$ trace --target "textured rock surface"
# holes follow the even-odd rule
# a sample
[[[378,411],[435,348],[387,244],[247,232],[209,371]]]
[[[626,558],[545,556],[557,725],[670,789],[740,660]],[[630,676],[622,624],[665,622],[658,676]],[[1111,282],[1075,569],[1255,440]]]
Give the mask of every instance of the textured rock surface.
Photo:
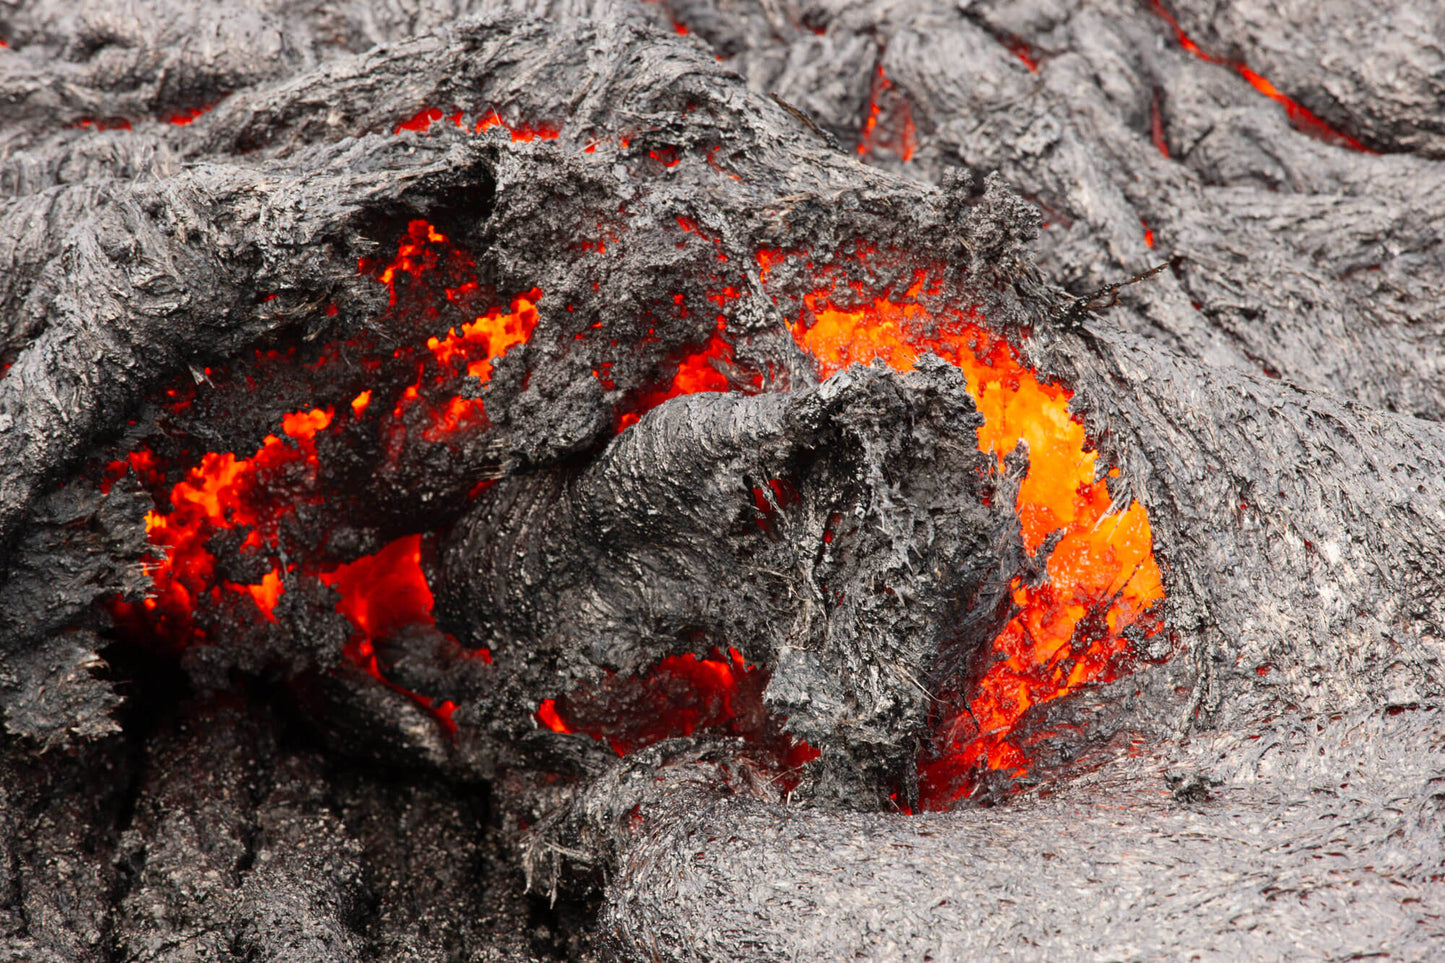
[[[1439,720],[1435,711],[1395,715],[1305,716],[1250,741],[1206,737],[1190,755],[1194,764],[1236,759],[1224,783],[1197,801],[1176,799],[1164,783],[1115,770],[1080,779],[1058,796],[995,809],[913,817],[904,823],[882,814],[814,814],[741,800],[680,798],[659,808],[652,829],[628,848],[601,927],[615,959],[636,959],[650,952],[681,959],[954,959],[1007,956],[1065,958],[1248,957],[1268,953],[1326,958],[1375,952],[1408,958],[1430,955],[1441,943]],[[1405,750],[1412,761],[1406,764],[1384,744]]]
[[[1439,955],[1445,626],[1445,278],[1444,20],[1421,4],[1128,2],[636,3],[69,4],[0,2],[0,806],[0,949],[16,959],[714,959],[861,958]],[[1140,672],[1033,710],[1034,768],[974,809],[909,817],[874,810],[907,775],[935,676],[968,661],[1020,556],[1009,494],[1022,460],[986,484],[946,484],[976,465],[973,407],[952,368],[849,371],[821,385],[785,327],[823,274],[898,296],[921,265],[940,272],[933,304],[972,305],[1043,374],[1060,380],[1116,478],[1110,494],[1147,507],[1167,590],[1166,631],[1139,647]],[[414,415],[395,444],[363,425],[318,440],[321,500],[301,484],[279,548],[324,569],[426,530],[441,629],[493,652],[486,665],[433,629],[386,640],[390,687],[340,657],[349,628],[316,578],[290,574],[275,623],[218,607],[210,643],[174,657],[123,644],[103,600],[146,590],[146,511],[167,507],[133,477],[99,485],[106,463],[143,445],[179,462],[201,451],[251,453],[287,412],[402,391],[413,370],[320,361],[330,345],[414,346],[470,318],[455,302],[357,272],[358,258],[386,260],[418,217],[470,252],[480,290],[498,304],[538,286],[537,328],[480,389],[490,426],[450,444],[430,439]],[[672,740],[622,760],[591,739],[534,730],[538,699],[712,645],[737,645],[772,674],[764,701],[825,753],[788,802],[754,750],[729,739]],[[729,392],[671,400],[619,435],[618,416],[714,334],[720,316],[730,341]],[[823,565],[813,552],[831,510],[858,505],[867,553]],[[528,140],[436,120],[424,132],[399,126],[427,108],[561,131]],[[1311,129],[1247,81],[1252,70],[1339,133]],[[1073,301],[1167,259],[1171,268],[1085,310]],[[798,506],[753,507],[782,466],[798,481]],[[455,701],[456,737],[395,685]],[[761,248],[807,251],[809,267],[759,271]]]

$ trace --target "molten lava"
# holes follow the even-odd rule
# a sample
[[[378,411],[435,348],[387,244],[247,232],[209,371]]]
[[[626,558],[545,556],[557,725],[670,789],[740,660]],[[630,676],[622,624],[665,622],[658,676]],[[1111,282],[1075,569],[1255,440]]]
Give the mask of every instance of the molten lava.
[[[580,732],[607,743],[621,756],[668,738],[702,734],[741,737],[766,752],[782,770],[794,770],[818,756],[818,750],[782,731],[782,720],[766,712],[761,699],[769,677],[766,671],[747,665],[737,649],[729,649],[726,656],[715,648],[709,659],[690,654],[667,657],[646,673],[624,678],[609,675],[601,684],[543,701],[535,716],[542,726],[559,733]]]
[[[540,289],[534,288],[513,300],[508,313],[493,305],[475,319],[425,341],[434,365],[419,363],[416,381],[405,389],[392,408],[390,434],[398,440],[405,432],[403,424],[409,410],[420,405],[427,413],[423,436],[429,442],[444,442],[463,433],[488,427],[482,400],[457,394],[452,387],[459,376],[471,377],[483,385],[490,380],[494,361],[529,339],[539,320],[535,305],[543,295]],[[425,296],[429,285],[416,283],[435,274],[456,286],[444,286],[446,300],[463,307],[471,303],[478,291],[473,261],[467,254],[454,246],[426,220],[413,220],[399,244],[397,254],[389,263],[379,264],[364,258],[359,261],[359,270],[389,287],[389,308],[398,310],[402,277],[409,277],[408,292],[420,287],[423,295],[409,299],[404,311],[435,318],[440,309]],[[369,390],[351,401],[359,419],[371,401]]]
[[[888,149],[904,162],[910,162],[916,150],[916,130],[912,115],[912,107],[905,98],[897,97],[896,115],[888,118],[892,123],[883,124],[885,112],[882,98],[894,87],[893,82],[887,76],[880,60],[876,69],[871,91],[868,113],[861,131],[857,151],[859,157],[866,157],[877,148]]]
[[[175,112],[166,118],[168,123],[178,126],[185,126],[190,124],[213,108],[214,104],[207,105],[191,108]]]
[[[1176,35],[1176,40],[1184,50],[1207,62],[1227,66],[1236,72],[1259,92],[1283,106],[1291,122],[1297,129],[1318,139],[1365,153],[1377,153],[1357,140],[1338,130],[1300,104],[1278,90],[1270,81],[1241,62],[1227,61],[1204,50],[1185,33],[1161,0],[1149,0],[1152,10],[1167,22]]]
[[[119,622],[129,625],[148,621],[152,637],[177,649],[202,640],[205,634],[196,625],[195,609],[204,597],[218,602],[223,591],[249,593],[264,617],[274,620],[273,612],[281,593],[280,570],[274,569],[256,585],[240,585],[215,578],[216,560],[207,546],[214,534],[227,529],[248,530],[239,550],[251,553],[276,542],[280,520],[295,509],[289,493],[313,485],[319,468],[315,446],[315,432],[328,426],[334,417],[332,410],[314,409],[285,416],[282,425],[288,440],[269,434],[253,456],[239,460],[231,453],[208,453],[169,491],[170,512],[150,511],[145,518],[149,542],[166,549],[151,571],[155,594],[138,605],[118,600],[112,608]],[[135,452],[120,466],[153,469],[154,457],[148,452]]]
[[[805,314],[791,327],[796,340],[815,360],[821,377],[877,357],[899,371],[911,370],[921,353],[931,352],[961,368],[984,424],[978,431],[978,448],[995,455],[998,465],[1021,444],[1028,446],[1029,466],[1016,501],[1024,548],[1034,556],[1051,540],[1044,582],[1032,585],[1015,578],[1012,588],[1017,613],[996,638],[971,695],[944,693],[934,742],[919,764],[920,806],[943,809],[972,789],[980,766],[1023,774],[1029,761],[1011,735],[1030,707],[1057,699],[1087,684],[1111,681],[1126,671],[1130,645],[1124,634],[1131,626],[1149,635],[1160,627],[1150,610],[1164,595],[1146,511],[1140,503],[1116,504],[1099,472],[1098,454],[1088,445],[1083,426],[1069,411],[1070,391],[1060,385],[1040,381],[1006,342],[979,326],[977,311],[971,308],[936,318],[915,300],[925,281],[921,275],[898,302],[882,298],[854,311],[834,307],[829,289],[804,297]]]
[[[343,649],[344,656],[387,686],[412,698],[434,713],[447,731],[453,733],[456,727],[451,718],[456,706],[450,701],[437,702],[399,687],[386,678],[378,664],[375,643],[400,630],[412,626],[434,626],[433,597],[421,565],[421,535],[412,535],[397,539],[378,552],[319,574],[319,580],[341,594],[336,610],[346,617],[355,630]],[[490,653],[481,649],[480,656],[490,663]]]
[[[739,387],[724,372],[737,369],[733,347],[726,337],[726,318],[718,314],[716,330],[700,349],[681,358],[671,381],[665,386],[645,391],[636,396],[618,416],[617,430],[624,430],[637,422],[641,415],[671,398],[706,392],[727,392]],[[762,388],[762,374],[755,372],[746,372],[745,376],[754,391]]]
[[[206,642],[210,619],[200,617],[202,608],[214,608],[226,595],[249,596],[262,618],[272,621],[289,579],[316,578],[342,593],[338,608],[355,630],[343,654],[394,690],[376,662],[375,642],[408,625],[432,626],[432,597],[420,565],[420,536],[405,536],[374,554],[324,571],[309,556],[282,551],[282,522],[301,503],[322,501],[320,438],[337,433],[346,421],[361,422],[372,409],[373,389],[365,389],[345,403],[284,414],[279,435],[268,435],[253,456],[241,458],[230,452],[207,452],[167,490],[167,470],[152,452],[142,449],[108,466],[100,486],[105,491],[131,470],[170,507],[150,512],[146,518],[149,541],[162,552],[151,568],[153,594],[139,603],[113,600],[110,607],[120,629],[130,636],[177,650]],[[485,383],[491,378],[494,362],[528,340],[538,321],[535,305],[542,293],[535,289],[513,301],[510,312],[495,307],[425,343],[425,350],[402,348],[388,352],[391,364],[417,369],[416,381],[402,390],[375,430],[394,444],[406,434],[406,416],[414,405],[426,408],[423,438],[443,442],[486,423],[482,400],[454,393],[462,377]],[[471,259],[425,220],[409,224],[393,259],[382,265],[362,260],[358,268],[389,288],[389,312],[429,319],[439,314],[422,281],[444,280],[446,300],[469,305],[478,291]],[[227,530],[238,533],[238,554],[271,566],[256,584],[235,584],[220,577],[212,539]],[[449,727],[451,707],[408,692]],[[379,369],[385,356],[360,358],[363,367]],[[312,367],[321,369],[332,355],[326,353]],[[190,405],[188,396],[171,407]]]
[[[1061,385],[1039,381],[1004,340],[986,330],[975,308],[934,315],[918,301],[928,275],[920,270],[910,288],[896,300],[880,297],[858,310],[837,307],[830,287],[805,295],[803,315],[789,327],[797,343],[812,356],[822,379],[852,364],[880,359],[899,371],[911,370],[923,353],[933,353],[961,368],[984,423],[976,435],[980,450],[994,454],[998,468],[1020,444],[1027,446],[1029,465],[1015,504],[1025,550],[1035,556],[1046,550],[1045,579],[1035,585],[1016,577],[1011,588],[1017,612],[993,641],[973,684],[940,693],[932,741],[919,756],[920,808],[945,810],[976,787],[980,769],[1001,769],[1020,776],[1030,763],[1015,733],[1028,710],[1088,685],[1111,681],[1130,670],[1128,630],[1150,635],[1161,627],[1152,609],[1164,594],[1146,511],[1140,503],[1115,504],[1081,423],[1069,410],[1070,391]],[[546,700],[537,711],[538,722],[556,732],[586,732],[623,754],[664,738],[720,729],[756,740],[755,728],[736,725],[731,709],[736,691],[766,677],[744,667],[735,652],[731,663],[687,655],[667,658],[649,673]],[[678,395],[735,388],[720,369],[733,359],[722,320],[707,347],[683,360],[671,383],[642,397],[638,412]],[[762,281],[789,253],[767,250],[758,253]],[[765,491],[754,490],[763,527],[774,506]],[[784,752],[777,757],[791,767],[807,760]],[[786,483],[776,481],[779,506],[786,502]],[[621,428],[637,421],[631,412],[623,416]]]
[[[548,124],[529,125],[520,123],[513,125],[506,123],[495,110],[490,110],[479,116],[470,128],[475,133],[480,133],[494,127],[500,127],[508,131],[513,142],[528,142],[538,139],[551,140],[559,138],[560,130]],[[427,133],[435,122],[442,121],[444,117],[455,126],[461,129],[467,129],[463,112],[457,110],[448,116],[440,108],[422,108],[414,115],[398,124],[393,133],[399,134],[403,131]]]

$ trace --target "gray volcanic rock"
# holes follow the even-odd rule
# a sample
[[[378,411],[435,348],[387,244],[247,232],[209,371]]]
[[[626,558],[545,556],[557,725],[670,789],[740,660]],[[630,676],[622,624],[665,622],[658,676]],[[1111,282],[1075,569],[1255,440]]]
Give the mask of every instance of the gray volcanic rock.
[[[1439,955],[1445,612],[1445,177],[1440,15],[1415,5],[1123,2],[663,2],[207,4],[0,2],[0,890],[0,949],[12,959],[719,959]],[[1030,452],[998,464],[975,445],[980,415],[959,369],[926,355],[908,372],[854,366],[825,379],[790,331],[823,288],[841,311],[912,295],[935,320],[963,310],[1043,378],[1067,387],[1115,507],[1145,507],[1165,588],[1159,633],[1128,632],[1128,672],[1032,707],[1020,719],[1027,773],[982,773],[974,799],[953,812],[906,815],[940,705],[975,682],[1017,585],[1044,579],[1012,509]],[[732,731],[699,726],[620,759],[604,741],[538,727],[541,701],[619,692],[654,666],[734,648],[760,673]],[[218,505],[203,550],[213,591],[188,593],[187,622],[136,621],[167,562],[147,534],[183,510],[175,489],[206,452],[265,463],[247,503]],[[411,537],[426,617],[385,624],[419,597],[394,588],[362,615],[337,608],[345,569]],[[536,322],[478,377],[452,377],[425,347],[508,307]],[[716,391],[667,398],[681,367],[697,359]],[[304,441],[282,419],[311,409],[328,423]],[[243,591],[272,571],[281,582],[271,610]],[[816,762],[778,762],[799,739],[822,751]],[[1262,94],[1268,84],[1321,123]]]

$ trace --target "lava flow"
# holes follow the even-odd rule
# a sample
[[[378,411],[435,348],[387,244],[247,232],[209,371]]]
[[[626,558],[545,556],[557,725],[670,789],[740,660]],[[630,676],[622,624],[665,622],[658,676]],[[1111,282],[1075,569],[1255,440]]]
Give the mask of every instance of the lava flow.
[[[561,132],[551,125],[507,124],[495,110],[490,110],[480,116],[470,127],[471,132],[480,133],[496,126],[507,130],[514,142],[528,142],[539,139],[556,140]],[[468,129],[463,112],[455,111],[449,115],[435,107],[422,109],[410,118],[398,124],[394,132],[400,134],[403,130],[424,133],[428,132],[433,124],[445,120],[462,130]]]
[[[433,596],[421,565],[421,535],[411,535],[396,540],[378,552],[332,570],[319,573],[320,581],[341,593],[336,609],[349,620],[354,631],[343,650],[344,656],[393,690],[406,695],[433,712],[449,734],[457,729],[451,718],[456,706],[450,700],[437,702],[393,684],[382,672],[377,659],[375,643],[396,631],[411,626],[433,626]],[[490,653],[483,648],[477,655],[490,663]]]
[[[152,594],[138,603],[114,599],[110,609],[123,634],[176,651],[206,642],[214,611],[226,596],[250,597],[260,617],[271,622],[289,581],[313,577],[341,593],[337,609],[352,624],[353,634],[343,654],[392,689],[377,663],[374,643],[406,625],[432,625],[432,596],[420,566],[420,535],[404,536],[370,555],[327,569],[283,538],[282,524],[301,504],[322,502],[324,441],[339,445],[341,429],[369,419],[376,437],[394,451],[407,433],[407,415],[419,405],[424,412],[422,435],[428,442],[446,443],[487,424],[482,400],[456,394],[460,377],[487,383],[495,361],[528,340],[537,323],[536,303],[542,293],[535,289],[514,300],[509,312],[494,306],[470,321],[426,341],[425,350],[405,348],[367,358],[363,344],[349,346],[363,353],[361,367],[378,371],[385,363],[417,374],[379,418],[372,413],[373,389],[365,389],[347,402],[285,414],[279,435],[268,435],[254,454],[243,458],[229,452],[209,452],[169,486],[167,468],[149,449],[141,449],[106,467],[104,491],[131,470],[155,493],[158,508],[146,516],[148,539],[161,552],[151,565]],[[390,311],[430,318],[438,313],[420,281],[441,283],[448,301],[468,305],[478,290],[470,258],[427,222],[413,220],[389,263],[360,262],[359,269],[389,287]],[[270,567],[258,583],[241,585],[222,578],[212,539],[234,530],[238,557]],[[407,693],[432,710],[449,730],[451,705]],[[403,300],[399,286],[403,276],[410,277]],[[311,368],[325,368],[328,352]]]
[[[1297,129],[1318,139],[1365,153],[1377,153],[1354,138],[1338,130],[1309,110],[1277,89],[1271,82],[1242,62],[1224,60],[1204,50],[1186,34],[1161,0],[1149,0],[1152,11],[1165,20],[1174,32],[1177,41],[1183,49],[1204,61],[1230,67],[1258,91],[1284,108],[1291,122]]]
[[[733,346],[726,337],[726,318],[719,314],[716,330],[701,348],[680,358],[672,379],[667,385],[644,391],[636,395],[618,415],[617,428],[623,430],[636,423],[640,416],[668,399],[698,393],[731,391],[738,387],[725,372],[736,368]],[[762,374],[755,372],[745,372],[749,387],[760,391],[762,384]]]
[[[1128,671],[1127,628],[1151,635],[1161,625],[1150,610],[1163,596],[1161,575],[1153,556],[1148,515],[1141,504],[1117,505],[1098,471],[1098,454],[1088,446],[1082,423],[1070,413],[1068,388],[1040,380],[1020,362],[1007,342],[983,329],[973,309],[937,318],[915,300],[924,285],[923,273],[899,301],[880,298],[857,310],[838,309],[826,289],[805,297],[805,316],[791,327],[796,341],[813,356],[821,377],[876,358],[901,371],[911,370],[920,355],[928,351],[960,367],[983,422],[977,439],[980,450],[994,454],[999,464],[1022,443],[1028,447],[1029,466],[1016,501],[1024,548],[1034,556],[1052,539],[1046,565],[1047,580],[1035,585],[1016,578],[1011,586],[1017,613],[994,640],[971,692],[942,692],[933,742],[922,754],[919,769],[920,806],[942,810],[975,788],[977,771],[983,767],[1023,774],[1029,759],[1012,735],[1027,711],[1090,684],[1111,681]]]
[[[270,621],[282,591],[280,567],[274,567],[257,584],[237,584],[215,578],[216,559],[206,545],[216,532],[233,528],[248,530],[239,550],[250,553],[276,541],[280,520],[295,508],[291,500],[275,496],[284,487],[313,485],[319,468],[315,446],[316,432],[329,426],[335,414],[330,409],[289,414],[283,420],[282,432],[290,442],[269,434],[253,457],[239,459],[232,453],[206,453],[195,468],[169,490],[169,512],[150,511],[145,518],[149,542],[166,550],[151,570],[154,594],[138,604],[117,600],[112,607],[118,622],[135,629],[146,623],[151,637],[178,649],[204,639],[204,631],[196,624],[195,608],[205,596],[218,603],[224,591],[250,594],[261,614]],[[137,469],[159,478],[153,454],[143,449],[108,467],[105,487],[128,470]]]
[[[702,733],[743,738],[770,757],[785,774],[818,757],[818,750],[783,731],[781,718],[766,711],[761,697],[769,679],[767,671],[747,665],[741,653],[731,647],[726,655],[714,649],[709,659],[690,654],[666,657],[646,673],[624,678],[610,675],[600,683],[542,703],[535,717],[545,727],[559,733],[581,732],[608,743],[620,756],[668,738]],[[796,782],[795,777],[783,775],[779,783]]]
[[[889,150],[904,162],[911,161],[916,149],[916,130],[912,115],[912,108],[907,100],[898,95],[893,96],[898,105],[895,110],[890,110],[886,119],[882,98],[895,86],[886,74],[880,60],[873,79],[867,116],[860,134],[857,152],[860,157],[866,157],[878,148]]]

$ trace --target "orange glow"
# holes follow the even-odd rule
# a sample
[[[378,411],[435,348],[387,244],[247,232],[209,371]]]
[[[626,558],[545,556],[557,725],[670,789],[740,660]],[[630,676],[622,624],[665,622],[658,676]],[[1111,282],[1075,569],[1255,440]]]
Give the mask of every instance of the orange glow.
[[[557,712],[554,699],[544,699],[540,705],[536,715],[539,722],[548,729],[554,732],[566,734],[572,731],[561,719]]]
[[[392,410],[393,421],[400,422],[412,405],[423,405],[428,417],[422,436],[432,442],[446,441],[459,432],[483,429],[488,425],[482,400],[453,393],[438,401],[435,397],[438,388],[448,387],[460,373],[485,383],[491,377],[493,362],[529,339],[539,320],[536,305],[543,293],[534,288],[513,300],[509,313],[495,306],[473,320],[427,340],[426,346],[439,371],[420,367],[417,381],[405,389]],[[446,299],[458,305],[470,304],[478,288],[473,261],[428,222],[420,219],[410,222],[395,257],[384,266],[364,257],[357,267],[389,287],[389,306],[396,311],[404,288],[398,286],[403,274],[409,276],[412,283],[403,287],[408,291],[422,290],[423,295],[438,283],[438,271],[444,280]],[[438,309],[434,303],[413,303],[405,308],[434,317]],[[394,357],[401,358],[405,352],[399,348]],[[429,276],[428,284],[416,284]]]
[[[193,108],[175,113],[167,117],[167,121],[174,125],[181,126],[188,125],[205,113],[212,109],[212,105]]]
[[[714,333],[702,348],[683,357],[679,362],[673,378],[666,387],[643,392],[636,396],[618,418],[617,430],[623,430],[638,422],[641,415],[671,398],[706,392],[724,392],[733,390],[735,386],[724,371],[735,367],[733,346],[726,338],[726,319],[719,314]],[[758,372],[746,372],[751,387],[760,391],[763,377]]]
[[[1164,127],[1160,95],[1156,92],[1151,102],[1151,140],[1162,156],[1167,159],[1171,157]]]
[[[504,121],[494,108],[481,115],[472,127],[473,133],[480,133],[494,127],[501,127],[507,130],[514,142],[528,142],[538,139],[557,139],[561,133],[558,129],[546,123],[533,125],[522,123],[511,125]],[[465,129],[464,113],[456,110],[448,116],[438,107],[420,109],[416,114],[398,124],[393,133],[398,134],[405,130],[420,133],[428,133],[433,124],[446,118],[456,127]]]
[[[334,415],[334,410],[329,408],[325,410],[313,409],[307,412],[297,412],[283,416],[283,433],[299,441],[313,441],[317,432],[329,426]]]
[[[873,148],[872,138],[877,127],[881,111],[881,107],[878,102],[878,94],[890,84],[880,63],[877,69],[870,98],[868,115],[865,120],[857,150],[859,156],[866,156]]]
[[[896,304],[880,299],[875,301],[870,310],[844,311],[833,308],[824,295],[815,293],[805,296],[805,303],[812,316],[812,323],[804,329],[799,322],[790,327],[799,345],[814,358],[820,378],[825,378],[853,363],[866,363],[878,357],[899,371],[912,370],[920,349],[904,337],[911,321],[922,318],[923,308],[916,304]]]
[[[1324,141],[1365,153],[1377,153],[1357,140],[1338,130],[1300,104],[1278,90],[1272,83],[1243,63],[1225,61],[1205,51],[1187,36],[1171,13],[1166,9],[1161,0],[1149,0],[1151,7],[1156,14],[1166,21],[1175,33],[1177,41],[1184,50],[1207,62],[1226,66],[1234,70],[1260,93],[1284,107],[1291,122],[1298,130]],[[1168,150],[1162,147],[1166,155]]]
[[[460,334],[454,327],[443,338],[431,337],[426,345],[441,366],[449,367],[458,362],[464,363],[466,374],[484,381],[489,380],[492,368],[492,360],[503,356],[514,346],[526,343],[539,320],[534,302],[542,297],[539,289],[514,299],[511,312],[505,313],[495,307],[472,322],[463,324]]]
[[[443,112],[436,108],[424,108],[416,114],[399,124],[394,132],[399,134],[403,130],[418,132],[424,132],[428,130],[432,123],[442,118]]]
[[[916,131],[910,104],[905,100],[900,100],[897,132],[881,140],[879,127],[883,112],[880,97],[893,86],[880,62],[876,69],[870,99],[869,107],[860,136],[857,152],[860,157],[866,157],[877,148],[887,148],[905,162],[911,161],[916,149]]]
[[[239,550],[254,553],[276,542],[280,520],[295,508],[291,503],[275,500],[268,491],[271,478],[290,477],[299,467],[302,478],[314,479],[319,468],[315,448],[315,433],[331,423],[331,410],[314,409],[285,416],[282,428],[290,442],[270,434],[252,457],[239,459],[232,453],[208,453],[170,490],[170,512],[149,511],[145,519],[149,541],[164,552],[151,571],[155,596],[139,606],[118,601],[112,606],[118,621],[134,626],[148,623],[156,639],[179,648],[204,640],[194,621],[195,606],[204,595],[218,601],[222,592],[244,592],[252,598],[261,614],[269,620],[282,592],[280,573],[276,568],[257,585],[240,585],[215,578],[215,560],[207,544],[217,532],[239,528],[250,529]],[[152,482],[162,477],[150,452],[136,452],[127,461],[127,467],[150,473]]]
[[[495,126],[500,126],[508,130],[514,142],[529,142],[535,139],[557,139],[560,133],[558,129],[546,123],[534,125],[524,124],[510,125],[503,121],[497,111],[491,110],[475,124],[475,131],[479,133]]]
[[[180,649],[207,641],[199,615],[233,593],[246,595],[264,618],[272,621],[289,573],[313,578],[316,568],[305,558],[294,558],[282,569],[281,522],[302,500],[320,500],[318,437],[335,426],[335,406],[303,409],[282,415],[280,435],[268,435],[252,457],[212,452],[167,489],[166,472],[153,453],[142,449],[106,466],[100,485],[106,493],[129,471],[169,502],[146,515],[148,539],[162,551],[151,565],[152,596],[137,604],[113,599],[111,609],[122,630]],[[458,375],[489,379],[493,361],[527,340],[537,322],[535,303],[542,293],[535,289],[514,301],[511,313],[496,308],[440,338],[430,338],[429,350],[402,348],[387,352],[407,365],[419,356],[435,364],[420,366],[419,381],[401,391],[395,414],[399,419],[405,404],[428,404],[433,420],[428,439],[482,420],[481,402],[453,395],[433,409],[420,390],[447,389]],[[341,610],[357,630],[347,648],[348,656],[377,676],[370,641],[412,621],[430,625],[431,596],[418,564],[417,537],[392,544],[378,554],[329,571],[320,578],[343,591]],[[388,285],[392,309],[434,316],[430,294],[438,279],[457,284],[445,296],[469,302],[477,287],[471,261],[425,220],[411,221],[392,261],[380,266],[363,259],[359,269]],[[241,530],[236,552],[272,562],[269,572],[255,585],[241,585],[222,580],[210,546],[212,537],[226,530]],[[369,410],[374,392],[367,388],[349,401],[356,420]],[[401,285],[404,276],[416,283],[444,265],[448,272],[423,284]],[[405,426],[398,423],[389,430],[392,440],[404,436]],[[361,358],[361,365],[370,368],[376,359]],[[407,298],[402,309],[396,309],[401,294]],[[445,706],[433,707],[441,719]]]
[[[1151,635],[1161,624],[1150,610],[1164,595],[1146,510],[1137,502],[1115,505],[1080,422],[1069,410],[1070,391],[1061,385],[1041,381],[1019,361],[1010,344],[981,327],[972,307],[940,318],[912,299],[922,287],[922,276],[899,302],[879,298],[863,308],[847,312],[832,305],[826,290],[805,297],[805,314],[791,329],[797,343],[812,355],[823,378],[849,365],[880,358],[899,371],[911,370],[922,352],[931,352],[961,368],[984,424],[976,433],[979,449],[994,454],[997,466],[1021,444],[1028,446],[1029,464],[1016,501],[1024,548],[1035,556],[1052,536],[1057,540],[1045,563],[1047,579],[1039,584],[1013,583],[1017,613],[993,641],[985,668],[970,697],[942,717],[934,744],[919,765],[922,808],[946,808],[971,789],[979,766],[1024,773],[1029,763],[1022,747],[1010,737],[1028,708],[1056,699],[1090,683],[1110,681],[1127,671],[1128,642],[1122,633],[1132,625]]]
[[[145,484],[155,487],[163,483],[164,477],[159,461],[152,452],[142,449],[125,456],[126,458],[113,461],[106,466],[100,485],[101,494],[109,494],[115,482],[133,470]]]
[[[352,624],[353,634],[343,648],[343,655],[389,688],[407,696],[429,711],[449,734],[456,734],[456,724],[451,720],[455,705],[449,701],[440,703],[396,685],[381,672],[374,644],[408,625],[435,625],[432,613],[434,600],[421,565],[421,535],[409,535],[392,542],[378,552],[319,574],[320,581],[338,591],[342,597],[335,608]],[[490,663],[490,652],[479,650],[483,661]]]
[[[774,265],[784,263],[787,259],[787,254],[781,250],[773,249],[761,249],[756,254],[756,259],[759,265],[760,281],[766,282]]]
[[[1039,62],[1038,55],[1029,44],[1018,37],[1010,35],[1004,38],[1004,44],[1026,67],[1032,73],[1037,73]]]
[[[377,553],[319,574],[320,581],[342,593],[336,610],[344,615],[364,638],[369,649],[371,640],[394,633],[397,629],[413,624],[433,624],[432,615],[433,597],[421,566],[420,534],[395,540]]]
[[[543,295],[536,288],[512,301],[511,311],[504,313],[496,306],[472,322],[463,324],[461,332],[452,329],[442,338],[433,337],[427,340],[427,347],[445,373],[461,366],[467,375],[484,383],[490,380],[494,360],[501,358],[512,348],[527,342],[539,321],[535,303]],[[453,396],[440,409],[431,409],[431,425],[422,433],[428,441],[439,441],[464,430],[485,427],[487,423],[483,402],[479,399]],[[408,388],[410,399],[418,395]]]
[[[665,657],[647,672],[624,679],[609,675],[600,683],[541,703],[534,716],[541,726],[558,733],[584,733],[611,746],[618,755],[625,755],[665,739],[702,732],[743,737],[770,755],[780,768],[791,771],[818,757],[818,750],[782,731],[782,719],[767,713],[760,698],[769,678],[766,671],[747,665],[739,651],[730,648],[726,655],[715,648],[708,659],[690,653]],[[780,782],[796,784],[796,776]]]
[[[109,117],[96,119],[85,118],[75,122],[75,127],[102,131],[109,130],[132,130],[132,123],[126,118]]]
[[[259,585],[244,586],[252,596],[258,608],[269,621],[275,622],[274,610],[282,593],[282,587],[279,569],[274,568],[265,575]]]
[[[437,255],[430,245],[445,245],[449,240],[434,229],[431,224],[423,220],[413,220],[408,227],[408,233],[399,244],[398,252],[392,262],[383,268],[377,278],[390,289],[390,304],[395,306],[397,295],[395,284],[398,272],[404,272],[415,278],[435,268]],[[367,266],[364,262],[361,266],[364,273]]]

